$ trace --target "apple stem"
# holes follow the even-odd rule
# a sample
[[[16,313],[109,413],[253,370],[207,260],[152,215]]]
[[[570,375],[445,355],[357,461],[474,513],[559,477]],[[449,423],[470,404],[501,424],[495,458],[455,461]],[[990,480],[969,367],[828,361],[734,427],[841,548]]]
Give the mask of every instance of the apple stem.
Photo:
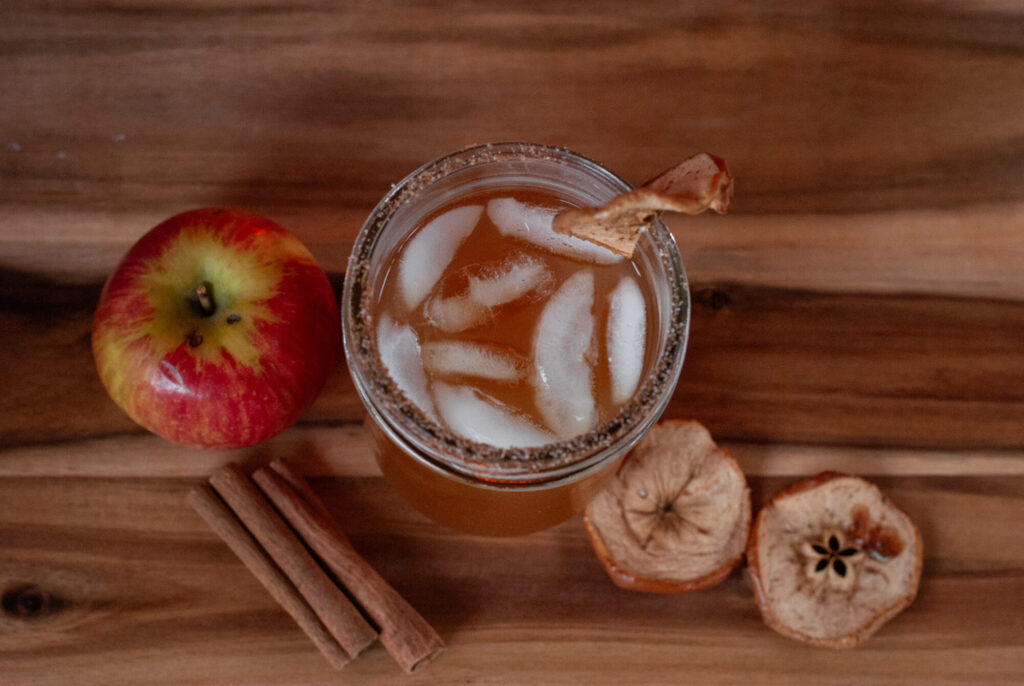
[[[216,306],[212,295],[212,291],[208,283],[204,282],[197,285],[195,289],[195,293],[197,297],[200,308],[203,314],[207,316],[211,315],[215,312]]]

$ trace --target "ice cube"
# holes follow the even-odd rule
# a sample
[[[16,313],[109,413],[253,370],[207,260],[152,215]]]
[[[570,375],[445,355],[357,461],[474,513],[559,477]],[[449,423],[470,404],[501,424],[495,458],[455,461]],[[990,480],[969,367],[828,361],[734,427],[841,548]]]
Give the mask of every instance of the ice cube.
[[[501,448],[516,447],[533,447],[555,442],[555,437],[535,425],[495,399],[473,387],[452,385],[441,382],[434,382],[433,389],[439,412],[443,420],[453,432],[468,439]]]
[[[509,383],[517,381],[525,375],[526,362],[523,357],[501,346],[494,344],[458,341],[437,341],[422,344],[422,359],[425,370],[434,376],[469,376]]]
[[[489,201],[487,205],[487,214],[503,236],[514,237],[531,243],[549,252],[567,257],[575,260],[600,264],[612,264],[623,260],[621,256],[603,247],[575,237],[556,233],[552,227],[553,220],[556,210],[528,204],[512,198],[497,198]]]
[[[399,266],[399,285],[406,306],[410,311],[414,310],[433,289],[461,244],[470,234],[478,223],[483,211],[482,205],[467,205],[445,212],[431,221],[416,233],[404,248]]]
[[[425,316],[430,324],[445,332],[452,333],[463,331],[480,325],[488,321],[491,316],[491,309],[470,299],[466,293],[445,298],[437,295],[428,300],[424,309]]]
[[[611,294],[606,333],[607,355],[611,381],[612,398],[614,403],[621,404],[629,400],[638,386],[642,371],[645,352],[646,330],[646,312],[644,298],[639,286],[634,278],[627,276],[622,279]]]
[[[381,359],[389,374],[406,396],[430,418],[435,418],[433,403],[427,389],[427,381],[421,360],[420,347],[416,333],[410,326],[397,323],[386,313],[381,316],[377,329],[377,344]]]
[[[535,400],[544,417],[545,422],[560,438],[569,438],[589,430],[595,423],[596,414],[593,390],[593,372],[587,358],[593,347],[594,318],[591,311],[594,303],[594,274],[589,270],[583,270],[570,276],[546,303],[540,317],[534,337],[534,374]]]
[[[537,259],[524,255],[520,255],[491,268],[485,268],[480,274],[470,274],[468,278],[469,298],[485,306],[493,307],[514,301],[532,292],[548,288],[553,280],[550,271],[544,263]]]
[[[477,327],[492,320],[493,313],[492,308],[508,305],[527,296],[536,296],[547,291],[553,282],[553,277],[544,262],[522,255],[504,262],[472,266],[448,275],[436,294],[428,300],[424,308],[424,315],[429,323],[445,332],[454,333]],[[442,294],[454,290],[450,287],[453,282],[460,283],[462,290],[445,298]]]

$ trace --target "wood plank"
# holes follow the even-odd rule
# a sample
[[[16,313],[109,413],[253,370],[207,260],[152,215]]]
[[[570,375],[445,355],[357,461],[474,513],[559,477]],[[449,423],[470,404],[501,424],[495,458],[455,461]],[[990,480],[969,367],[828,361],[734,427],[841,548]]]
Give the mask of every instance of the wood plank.
[[[144,431],[123,414],[106,395],[95,369],[91,349],[92,314],[101,289],[100,283],[86,286],[45,280],[0,269],[0,330],[11,332],[8,345],[0,355],[0,378],[26,380],[12,385],[0,399],[0,412],[9,411],[14,414],[0,420],[0,449],[25,442],[65,440]],[[361,419],[363,410],[343,360],[339,359],[335,373],[330,376],[314,407],[305,416],[305,421],[314,422],[338,419]]]
[[[763,215],[745,211],[741,194],[728,216],[666,218],[680,248],[689,278],[698,283],[721,282],[810,291],[874,293],[914,293],[1024,301],[1024,272],[1016,267],[1024,262],[1024,234],[1018,228],[1024,220],[1024,204],[1012,202],[938,210],[924,209],[832,215],[797,213]],[[0,227],[0,250],[3,265],[13,273],[7,278],[49,281],[88,286],[104,281],[135,240],[162,220],[192,206],[185,202],[164,207],[102,212],[58,210],[47,206],[0,205],[5,220]],[[372,207],[325,207],[312,202],[299,208],[271,208],[268,216],[298,235],[326,272],[343,274],[354,238]],[[52,247],[60,242],[59,260]],[[240,204],[252,207],[254,199]]]
[[[274,457],[285,457],[304,474],[313,477],[366,477],[381,476],[367,434],[360,423],[344,423],[338,426],[296,426],[263,444],[248,449],[212,450],[183,447],[152,435],[118,435],[100,439],[31,445],[0,450],[0,477],[137,478],[205,478],[230,461],[253,469]],[[747,475],[796,479],[826,470],[843,471],[869,477],[964,476],[1024,476],[1024,449],[979,451],[973,450],[950,451],[725,441],[720,444],[731,451]]]
[[[241,204],[292,227],[330,271],[342,272],[351,240],[369,210],[393,183],[423,162],[472,142],[517,138],[565,145],[596,158],[636,184],[702,147],[728,158],[739,181],[732,219],[676,228],[698,281],[756,280],[761,285],[807,289],[888,289],[1020,298],[1024,292],[1019,269],[1006,267],[1024,254],[1017,226],[1022,216],[1024,74],[1021,57],[1024,21],[1013,3],[987,3],[959,9],[940,2],[860,3],[855,6],[753,5],[735,0],[708,9],[688,4],[625,10],[619,2],[595,2],[583,17],[571,2],[519,10],[486,3],[451,14],[415,7],[329,9],[311,6],[195,2],[185,14],[176,3],[149,2],[144,11],[115,3],[77,2],[56,11],[45,3],[6,3],[0,76],[8,106],[0,112],[0,244],[7,267],[88,282],[100,281],[137,236],[168,215],[203,204]],[[588,116],[565,117],[586,101]]]
[[[668,411],[669,416],[696,416],[722,439],[972,448],[1019,446],[1024,432],[1024,311],[1018,303],[937,297],[807,293],[724,285],[696,286],[690,345],[681,380]]]
[[[255,197],[270,189],[280,204],[332,198],[370,205],[391,180],[430,157],[469,142],[525,136],[583,148],[631,177],[645,178],[691,151],[696,140],[741,163],[750,210],[775,212],[812,205],[823,211],[1021,199],[1019,147],[1024,124],[1010,114],[1024,109],[1024,83],[1019,73],[1022,20],[1017,8],[993,3],[965,11],[939,2],[845,6],[752,6],[739,0],[710,7],[672,4],[627,10],[617,3],[603,1],[581,16],[570,2],[520,9],[485,3],[462,12],[445,13],[422,7],[352,8],[342,13],[314,6],[247,6],[202,2],[185,13],[174,3],[151,3],[143,13],[124,6],[83,2],[56,12],[32,2],[10,5],[4,30],[8,139],[20,147],[7,166],[18,178],[3,187],[3,198],[40,201],[74,178],[77,204],[92,208],[142,204],[150,200]],[[565,118],[578,102],[586,102],[593,117]],[[64,106],[77,103],[74,132],[66,126]],[[373,167],[351,164],[353,159],[376,159]],[[103,77],[117,67],[118,79]]]
[[[741,177],[737,197],[729,215],[669,218],[690,279],[698,283],[720,282],[829,293],[920,294],[1018,301],[1024,299],[1024,271],[1018,268],[1024,261],[1024,204],[1008,202],[944,208],[896,209],[891,211],[836,214],[758,214],[745,211]]]
[[[316,479],[313,484],[352,535],[355,546],[437,627],[450,646],[447,654],[423,672],[432,683],[499,683],[511,677],[548,683],[621,683],[622,674],[636,675],[636,683],[665,683],[684,670],[694,678],[723,678],[765,683],[835,674],[838,683],[859,683],[869,676],[884,683],[1010,683],[1024,674],[1024,625],[1017,600],[1024,591],[1024,532],[1016,525],[1024,499],[1022,477],[956,477],[881,480],[881,485],[922,526],[926,542],[925,576],[919,600],[859,651],[839,652],[809,648],[779,637],[762,625],[745,581],[738,574],[709,591],[679,596],[635,594],[614,588],[593,555],[578,519],[530,537],[503,540],[461,536],[430,524],[403,504],[379,477]],[[20,685],[56,684],[73,672],[81,682],[128,683],[287,683],[336,676],[231,554],[183,503],[191,479],[132,479],[0,478],[0,595],[31,585],[46,602],[31,618],[0,614],[0,663],[7,678]],[[379,647],[346,668],[344,677],[364,683],[390,683],[399,673]],[[787,481],[771,477],[751,482],[760,501]]]
[[[819,293],[750,287],[734,284],[695,284],[692,329],[683,376],[665,416],[700,419],[722,440],[860,444],[957,449],[1011,449],[1020,447],[1024,429],[1024,302],[941,297]],[[16,332],[0,357],[0,378],[31,378],[0,397],[0,446],[140,432],[106,397],[92,365],[89,338],[92,308],[100,286],[88,288],[8,278],[3,286],[6,301],[0,304],[0,329]],[[364,411],[341,359],[325,390],[303,422],[360,420]]]

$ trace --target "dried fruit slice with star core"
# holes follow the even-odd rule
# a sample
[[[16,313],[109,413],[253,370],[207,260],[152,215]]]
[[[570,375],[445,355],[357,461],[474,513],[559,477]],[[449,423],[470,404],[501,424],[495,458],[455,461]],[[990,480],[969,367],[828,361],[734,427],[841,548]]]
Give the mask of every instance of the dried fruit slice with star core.
[[[919,529],[876,486],[862,479],[828,471],[799,483],[776,496],[759,514],[748,545],[747,557],[758,606],[767,625],[785,636],[804,642],[836,648],[850,648],[859,644],[914,601],[921,576],[923,544]]]

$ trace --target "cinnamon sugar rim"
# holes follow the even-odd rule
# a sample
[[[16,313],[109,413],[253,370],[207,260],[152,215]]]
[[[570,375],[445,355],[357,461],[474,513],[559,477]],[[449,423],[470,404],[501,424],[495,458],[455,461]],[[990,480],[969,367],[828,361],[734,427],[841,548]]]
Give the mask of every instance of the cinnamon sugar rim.
[[[345,351],[357,391],[372,415],[387,424],[388,433],[405,441],[418,457],[439,469],[486,481],[519,484],[548,481],[584,471],[630,449],[662,413],[674,390],[687,346],[690,302],[685,272],[674,239],[661,221],[654,222],[640,245],[642,251],[652,251],[668,277],[669,305],[668,328],[655,366],[632,399],[611,420],[571,439],[531,448],[500,448],[462,438],[430,418],[401,391],[389,375],[377,349],[372,305],[375,270],[371,270],[371,256],[395,213],[440,180],[459,170],[518,160],[571,166],[614,187],[614,194],[631,190],[631,185],[593,161],[563,148],[513,142],[473,146],[450,154],[423,165],[392,188],[368,217],[355,241],[343,286],[342,313]]]

